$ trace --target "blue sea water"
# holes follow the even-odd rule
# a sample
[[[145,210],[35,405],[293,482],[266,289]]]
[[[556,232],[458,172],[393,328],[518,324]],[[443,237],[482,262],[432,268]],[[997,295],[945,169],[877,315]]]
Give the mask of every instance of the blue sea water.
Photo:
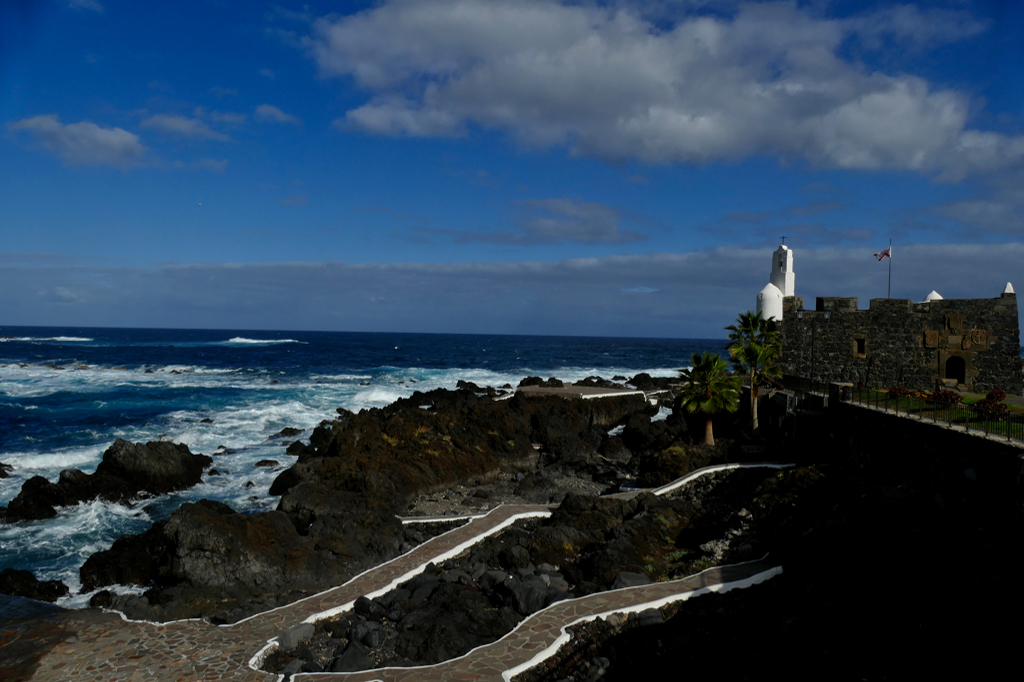
[[[74,593],[60,603],[73,607],[87,603],[89,595],[77,595],[79,567],[91,553],[108,548],[121,534],[142,532],[154,522],[168,517],[181,503],[206,498],[222,501],[247,514],[275,508],[279,499],[267,493],[272,480],[292,462],[283,451],[292,440],[271,437],[287,426],[304,429],[301,439],[339,407],[354,410],[384,406],[419,389],[454,388],[459,379],[496,387],[534,374],[574,381],[591,375],[674,375],[696,351],[724,352],[724,340],[359,333],[0,327],[0,461],[13,467],[10,478],[0,480],[0,505],[7,505],[28,478],[38,475],[55,481],[62,469],[77,468],[91,473],[117,437],[143,442],[164,439],[187,444],[192,451],[216,456],[214,466],[225,475],[209,477],[191,490],[141,501],[131,506],[93,502],[61,510],[57,519],[0,526],[0,570],[10,567],[32,570],[39,579],[62,579]],[[254,467],[263,458],[279,461],[277,468]]]

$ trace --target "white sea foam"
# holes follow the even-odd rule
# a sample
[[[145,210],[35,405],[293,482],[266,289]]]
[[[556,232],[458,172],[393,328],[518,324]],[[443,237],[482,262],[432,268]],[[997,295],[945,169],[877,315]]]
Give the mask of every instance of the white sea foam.
[[[41,580],[61,580],[75,591],[80,587],[78,569],[92,553],[109,548],[120,534],[141,532],[152,523],[152,519],[141,505],[133,507],[98,501],[92,501],[71,507],[61,508],[56,518],[29,523],[0,526],[0,538],[6,555],[18,557],[31,566],[37,578]]]
[[[311,429],[326,417],[325,410],[298,399],[278,400],[264,400],[246,405],[231,405],[218,410],[180,410],[168,414],[168,434],[174,441],[188,444],[193,452],[214,453],[221,444],[230,449],[256,447],[286,427]],[[283,451],[282,441],[276,441],[277,450]],[[213,423],[202,423],[205,418],[211,419]]]
[[[69,342],[93,342],[93,338],[61,336],[55,337],[6,337],[0,338],[0,342]]]
[[[138,595],[144,594],[147,588],[146,587],[131,585],[112,585],[102,587],[87,593],[79,593],[80,583],[77,579],[73,583],[66,581],[71,589],[71,591],[68,595],[57,600],[56,604],[64,608],[73,609],[79,609],[88,607],[90,603],[91,598],[100,591],[105,590],[118,595],[125,595],[129,594]]]
[[[305,342],[293,339],[251,339],[243,337],[234,337],[223,343],[232,344],[258,344],[265,345],[291,343],[309,344]]]
[[[415,389],[411,388],[401,390],[392,388],[376,387],[371,387],[353,396],[346,408],[356,412],[360,410],[375,407],[384,407],[401,398],[410,396]]]
[[[102,457],[105,447],[89,447],[85,448],[72,449],[41,453],[37,452],[19,452],[3,453],[4,462],[14,467],[16,471],[32,475],[42,475],[55,478],[57,474],[64,469],[75,468],[87,469],[95,467]]]
[[[177,388],[224,388],[247,389],[254,388],[251,375],[246,377],[243,370],[231,368],[209,368],[185,365],[168,365],[157,369],[143,368],[122,370],[110,368],[91,367],[87,369],[72,366],[61,372],[45,366],[20,367],[16,366],[0,367],[0,395],[18,399],[31,398],[42,398],[59,392],[82,393],[92,393],[100,390],[133,386],[167,385]]]

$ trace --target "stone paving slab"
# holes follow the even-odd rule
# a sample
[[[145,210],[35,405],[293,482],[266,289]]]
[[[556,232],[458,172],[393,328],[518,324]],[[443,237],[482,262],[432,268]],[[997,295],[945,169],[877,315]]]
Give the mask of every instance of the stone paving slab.
[[[77,682],[231,680],[241,682],[271,682],[281,677],[250,667],[275,645],[273,639],[295,624],[315,621],[350,609],[358,596],[382,594],[432,562],[440,562],[457,555],[476,542],[525,516],[547,516],[552,508],[545,505],[502,505],[462,526],[435,537],[399,557],[352,578],[343,585],[229,625],[216,626],[200,619],[158,623],[126,620],[118,613],[92,609],[70,610],[30,600],[0,595],[0,681]],[[572,620],[687,594],[735,580],[745,580],[757,565],[746,567],[722,567],[677,581],[601,593],[557,603],[523,621],[512,633],[463,657],[429,667],[378,670],[344,674],[301,674],[295,679],[396,680],[501,680],[504,672],[552,646]],[[654,492],[666,492],[702,474],[699,470]],[[704,473],[721,469],[710,466]]]
[[[566,398],[587,399],[628,396],[640,395],[646,397],[645,392],[637,389],[624,389],[567,385],[560,388],[532,386],[517,388],[515,392],[529,397],[555,395]]]
[[[124,620],[119,614],[92,609],[68,610],[33,601],[0,595],[0,642],[5,645],[0,656],[0,680],[76,681],[145,680],[236,680],[243,682],[279,679],[277,675],[249,668],[250,661],[269,641],[297,623],[347,610],[358,597],[387,589],[432,561],[440,561],[524,516],[548,515],[551,508],[545,505],[504,505],[455,529],[423,543],[406,554],[351,579],[341,586],[229,625],[216,626],[199,619],[176,621],[164,624]]]

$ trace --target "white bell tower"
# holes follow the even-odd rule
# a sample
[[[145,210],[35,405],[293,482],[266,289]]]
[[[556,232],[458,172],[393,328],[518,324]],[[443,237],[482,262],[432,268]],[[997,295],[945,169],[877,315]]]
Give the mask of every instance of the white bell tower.
[[[783,244],[774,252],[770,280],[771,284],[775,285],[782,293],[784,297],[795,295],[795,275],[793,271],[793,251]]]
[[[788,296],[793,296],[795,292],[793,265],[793,251],[783,244],[773,253],[770,281],[756,296],[756,309],[759,316],[763,319],[773,318],[777,321],[781,321],[783,317],[783,297]]]

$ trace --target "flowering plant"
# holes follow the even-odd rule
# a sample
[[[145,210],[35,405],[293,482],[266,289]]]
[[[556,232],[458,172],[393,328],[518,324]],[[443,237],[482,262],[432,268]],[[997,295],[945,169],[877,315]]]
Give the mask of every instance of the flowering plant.
[[[984,413],[988,419],[998,418],[1007,413],[1008,409],[1006,405],[996,400],[987,397],[977,402],[975,407]]]
[[[955,391],[945,390],[940,390],[932,393],[928,395],[928,399],[942,403],[950,403],[957,404],[962,403],[962,398],[961,394]]]

